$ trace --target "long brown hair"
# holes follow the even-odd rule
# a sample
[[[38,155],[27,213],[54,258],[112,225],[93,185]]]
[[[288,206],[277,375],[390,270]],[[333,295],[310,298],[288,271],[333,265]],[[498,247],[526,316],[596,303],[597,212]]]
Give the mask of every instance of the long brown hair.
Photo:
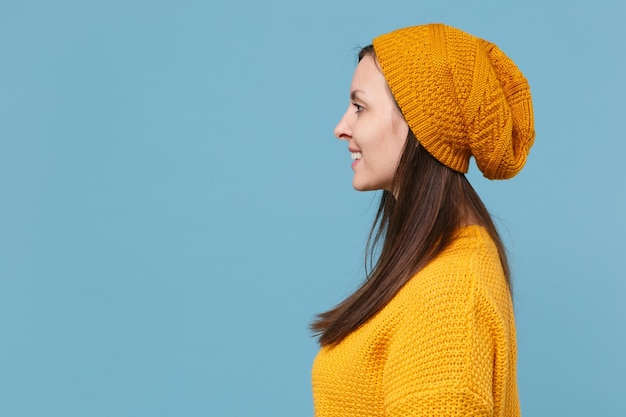
[[[380,311],[415,274],[422,269],[451,243],[457,230],[469,222],[485,227],[497,247],[507,283],[510,289],[510,274],[504,246],[488,211],[464,174],[450,169],[431,156],[418,142],[413,132],[409,130],[409,134],[392,183],[392,191],[382,191],[378,210],[368,237],[365,260],[367,279],[355,292],[331,310],[318,315],[310,327],[318,336],[321,346],[337,344]],[[359,60],[374,51],[370,46],[360,51]],[[379,257],[375,255],[380,247]]]

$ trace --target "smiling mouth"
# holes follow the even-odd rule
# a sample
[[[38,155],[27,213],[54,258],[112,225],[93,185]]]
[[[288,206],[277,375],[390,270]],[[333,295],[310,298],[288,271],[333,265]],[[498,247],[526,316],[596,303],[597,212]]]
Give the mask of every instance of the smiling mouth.
[[[361,159],[362,157],[362,153],[360,152],[351,152],[351,159],[355,161]]]

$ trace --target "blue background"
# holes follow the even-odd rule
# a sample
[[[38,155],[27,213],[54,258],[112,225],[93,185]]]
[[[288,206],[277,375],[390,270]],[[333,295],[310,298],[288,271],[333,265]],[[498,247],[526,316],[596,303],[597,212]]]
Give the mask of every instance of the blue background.
[[[403,26],[442,21],[494,42],[516,61],[531,83],[535,104],[537,139],[524,172],[509,182],[488,182],[472,165],[469,177],[498,221],[510,251],[515,282],[519,353],[519,388],[525,416],[625,415],[626,289],[626,184],[622,176],[624,155],[626,2],[619,1],[314,1],[4,1],[0,3],[0,416],[311,416],[310,367],[318,347],[306,328],[314,314],[329,308],[352,291],[362,279],[362,255],[377,195],[352,191],[350,161],[345,143],[333,139],[332,131],[347,105],[355,51],[377,35]]]

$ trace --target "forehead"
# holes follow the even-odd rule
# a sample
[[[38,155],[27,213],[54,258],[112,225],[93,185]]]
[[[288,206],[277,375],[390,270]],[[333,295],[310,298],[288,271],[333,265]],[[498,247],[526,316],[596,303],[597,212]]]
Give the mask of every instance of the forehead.
[[[355,70],[352,81],[351,90],[351,94],[360,92],[366,95],[373,95],[383,93],[389,94],[387,83],[374,57],[370,55],[367,55],[360,61]]]

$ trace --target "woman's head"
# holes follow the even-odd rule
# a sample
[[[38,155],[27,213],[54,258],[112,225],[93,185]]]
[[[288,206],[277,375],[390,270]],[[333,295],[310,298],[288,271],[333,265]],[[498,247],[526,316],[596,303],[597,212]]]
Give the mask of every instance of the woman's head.
[[[400,29],[375,38],[372,45],[363,49],[359,55],[360,63],[374,61],[408,126],[423,147],[440,162],[458,172],[467,172],[470,156],[474,157],[485,177],[492,179],[505,179],[516,175],[522,168],[534,139],[534,129],[531,98],[527,81],[512,61],[494,45],[457,29],[441,24],[431,24]]]

